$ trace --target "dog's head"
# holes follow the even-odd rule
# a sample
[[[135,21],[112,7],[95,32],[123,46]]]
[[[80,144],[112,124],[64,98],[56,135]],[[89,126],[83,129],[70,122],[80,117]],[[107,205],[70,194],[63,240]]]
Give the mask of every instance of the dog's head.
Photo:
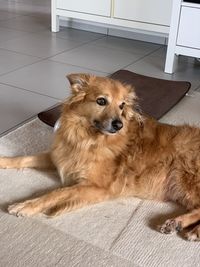
[[[123,130],[128,121],[133,117],[136,112],[134,112],[134,108],[136,97],[134,90],[130,85],[124,85],[118,81],[103,77],[98,77],[93,75],[85,74],[71,74],[67,76],[70,83],[72,91],[72,97],[68,101],[69,106],[72,111],[79,116],[89,123],[89,125],[96,129],[97,131],[107,135],[114,135]]]

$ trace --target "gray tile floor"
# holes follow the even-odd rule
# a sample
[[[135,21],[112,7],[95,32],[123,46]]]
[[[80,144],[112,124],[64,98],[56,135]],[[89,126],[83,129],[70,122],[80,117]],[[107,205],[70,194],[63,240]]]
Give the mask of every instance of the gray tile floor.
[[[65,77],[67,73],[76,72],[87,72],[105,76],[121,68],[126,69],[142,74],[166,79],[187,80],[192,83],[192,90],[196,90],[200,91],[200,63],[192,58],[180,57],[177,65],[176,72],[172,75],[165,74],[163,71],[166,52],[166,47],[162,45],[154,44],[114,37],[109,37],[101,34],[64,28],[58,33],[50,33],[50,0],[0,0],[0,134],[5,132],[33,117],[39,112],[57,103],[69,95],[69,85]]]

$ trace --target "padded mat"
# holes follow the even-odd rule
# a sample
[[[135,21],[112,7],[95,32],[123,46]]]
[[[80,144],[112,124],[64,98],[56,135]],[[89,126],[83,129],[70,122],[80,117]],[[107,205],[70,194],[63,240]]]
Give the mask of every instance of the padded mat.
[[[189,82],[181,81],[175,81],[160,79],[155,78],[142,75],[126,70],[119,70],[108,77],[115,79],[127,84],[131,84],[135,89],[136,93],[138,97],[139,104],[142,111],[150,116],[154,117],[155,119],[159,119],[181,100],[188,91],[191,85]],[[54,107],[50,109],[39,113],[38,118],[48,125],[53,126],[59,117],[61,112],[61,105],[59,105]]]

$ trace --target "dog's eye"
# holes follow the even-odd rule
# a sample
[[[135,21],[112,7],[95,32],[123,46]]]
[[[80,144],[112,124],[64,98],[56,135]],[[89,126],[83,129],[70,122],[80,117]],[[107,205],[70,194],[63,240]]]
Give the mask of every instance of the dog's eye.
[[[105,98],[101,97],[96,100],[96,101],[98,105],[105,106],[107,104],[107,100]]]
[[[122,102],[119,107],[121,110],[124,108],[125,104],[125,102]]]

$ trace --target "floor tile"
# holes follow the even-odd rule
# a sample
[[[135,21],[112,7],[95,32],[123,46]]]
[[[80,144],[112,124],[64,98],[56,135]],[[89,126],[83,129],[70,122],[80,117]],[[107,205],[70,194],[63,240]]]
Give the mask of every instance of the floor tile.
[[[173,80],[180,80],[189,81],[191,84],[191,88],[192,90],[196,90],[200,83],[200,65],[198,66],[191,66],[188,64],[187,64],[184,66],[183,64],[179,64],[179,66],[177,70],[173,75]]]
[[[1,11],[0,9],[0,21],[6,20],[10,19],[15,18],[20,15],[18,15],[18,14],[10,12],[5,11]]]
[[[42,18],[44,17],[40,16],[42,17],[24,16],[18,16],[18,17],[1,22],[1,27],[3,27],[17,30],[29,32],[35,32],[42,31],[48,29],[50,29],[50,15],[47,19],[47,17]]]
[[[35,115],[39,112],[51,106],[55,105],[58,101],[49,97],[44,96],[15,88],[7,85],[0,84],[0,114],[4,114],[0,116],[0,133],[4,132],[25,120]]]
[[[2,76],[0,78],[0,82],[2,82],[14,86],[28,90],[45,95],[53,97],[57,99],[62,99],[66,98],[69,94],[69,83],[67,82],[66,75],[72,73],[89,72],[98,75],[106,75],[106,74],[88,70],[80,67],[72,66],[51,61],[45,60],[40,62],[39,62],[18,70]]]
[[[0,4],[1,10],[1,11],[5,11],[23,15],[32,16],[34,16],[50,14],[50,10],[51,10],[50,6],[50,2],[48,6],[46,5],[35,5],[33,2],[32,4],[28,2],[27,1],[23,3],[12,1],[2,0]]]
[[[165,123],[169,123],[175,125],[187,124],[194,125],[200,127],[200,121],[199,117],[200,111],[200,93],[196,91],[190,91],[180,102],[163,116],[160,120],[160,122]]]
[[[111,73],[139,59],[142,56],[136,54],[130,53],[126,51],[121,51],[94,45],[89,44],[89,45],[82,46],[80,47],[67,52],[62,53],[56,56],[51,58],[51,60],[70,64],[78,66],[85,67],[92,70],[107,72],[107,73]]]
[[[56,33],[51,33],[54,35],[59,38],[68,39],[70,39],[76,41],[83,42],[87,42],[95,40],[101,38],[105,37],[104,36],[103,34],[96,33],[87,31],[83,31],[81,30],[64,27],[60,27],[60,31]]]
[[[39,0],[10,0],[15,2],[18,3],[29,4],[33,6],[39,6],[37,5],[42,6],[49,6],[51,4],[51,0],[41,0],[43,1]]]
[[[123,38],[119,38],[110,36],[107,36],[103,38],[92,43],[95,45],[109,48],[114,49],[131,52],[135,54],[139,54],[144,55],[148,54],[160,48],[162,46],[160,45],[150,43],[133,40]]]
[[[9,49],[9,50],[17,52],[28,55],[36,56],[44,58],[52,56],[64,51],[69,50],[75,47],[80,46],[80,43],[77,41],[61,39],[62,38],[57,38],[51,35],[51,33],[47,34],[39,33],[34,33],[32,34],[28,34],[23,37],[3,42],[0,42],[0,47],[3,48]]]
[[[7,41],[12,40],[12,39],[24,36],[27,34],[26,32],[14,30],[6,28],[0,27],[0,44]]]
[[[9,51],[2,49],[0,49],[0,75],[13,71],[17,69],[26,65],[31,64],[41,59],[37,58],[39,57],[34,57],[21,54],[15,52]]]
[[[3,11],[6,12],[10,12],[18,14],[21,14],[22,16],[23,13],[19,7],[19,6],[16,2],[12,1],[1,0],[0,2],[0,6],[2,13]]]
[[[165,45],[163,46],[159,49],[152,53],[150,56],[160,57],[161,58],[165,61],[167,52],[167,46]],[[177,62],[178,64],[182,62],[189,64],[194,64],[192,65],[200,64],[200,62],[198,63],[195,58],[181,55],[178,58],[178,62]]]
[[[200,91],[200,83],[197,89],[196,87],[196,89],[199,93]]]
[[[177,63],[177,65],[175,69],[175,73],[171,75],[164,72],[165,58],[166,57],[161,56],[158,54],[154,55],[152,55],[148,56],[137,62],[133,64],[128,66],[126,69],[137,73],[145,75],[163,79],[174,80],[180,80],[187,81],[191,82],[192,86],[191,89],[195,90],[198,86],[200,83],[200,64],[195,64],[197,63],[192,64],[191,61],[184,58],[180,58]]]

